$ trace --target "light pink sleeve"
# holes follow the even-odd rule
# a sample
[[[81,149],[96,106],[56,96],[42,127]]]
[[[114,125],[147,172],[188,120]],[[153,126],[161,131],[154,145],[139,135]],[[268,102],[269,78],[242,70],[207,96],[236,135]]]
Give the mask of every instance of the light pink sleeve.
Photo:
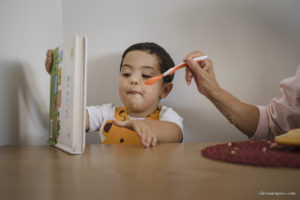
[[[260,113],[258,125],[256,131],[252,137],[249,139],[256,140],[257,140],[265,138],[269,138],[269,131],[268,120],[267,107],[265,106],[259,106],[261,105],[257,106],[259,110],[259,115]]]
[[[259,122],[255,133],[250,139],[258,140],[259,139],[273,139],[274,137],[285,133],[289,130],[295,128],[300,128],[300,66],[299,66],[295,75],[291,77],[285,79],[280,82],[280,89],[282,96],[274,98],[271,101],[266,107],[262,106],[258,106],[260,114]]]

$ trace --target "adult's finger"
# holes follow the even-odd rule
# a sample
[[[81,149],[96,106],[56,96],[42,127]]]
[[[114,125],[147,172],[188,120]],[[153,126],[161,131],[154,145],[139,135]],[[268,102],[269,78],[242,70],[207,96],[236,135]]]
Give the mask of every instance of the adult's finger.
[[[186,71],[185,78],[188,85],[190,85],[193,78],[193,74],[191,70],[190,71],[189,67],[186,67]]]
[[[196,62],[189,58],[187,58],[186,61],[189,68],[194,74],[196,76],[200,76],[198,75],[202,76],[204,70],[201,68],[200,64]]]
[[[184,60],[187,59],[192,59],[196,57],[204,56],[205,54],[202,52],[198,50],[196,51],[195,51],[187,55]]]
[[[214,77],[214,73],[213,64],[212,60],[208,58],[208,59],[205,60],[205,64],[203,65],[201,66],[203,66],[202,69],[212,76]]]

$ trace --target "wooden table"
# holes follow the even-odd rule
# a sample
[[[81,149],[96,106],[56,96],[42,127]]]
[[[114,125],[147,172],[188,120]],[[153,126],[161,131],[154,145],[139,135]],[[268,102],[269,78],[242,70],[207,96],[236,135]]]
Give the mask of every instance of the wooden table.
[[[182,200],[191,199],[237,199],[242,200],[247,199],[251,200],[258,199],[300,199],[300,169],[260,167],[241,165],[215,161],[202,157],[200,150],[212,143],[184,143],[180,144],[160,144],[156,147],[147,149],[140,146],[130,145],[87,145],[83,155],[70,155],[53,147],[47,146],[26,146],[0,147],[0,199],[6,200],[11,199],[37,199],[41,200],[52,199],[96,199],[100,200],[107,199],[117,200],[122,199],[149,199],[153,200],[160,199],[178,199]],[[276,196],[280,192],[286,192],[285,196]],[[277,192],[270,196],[265,192]]]

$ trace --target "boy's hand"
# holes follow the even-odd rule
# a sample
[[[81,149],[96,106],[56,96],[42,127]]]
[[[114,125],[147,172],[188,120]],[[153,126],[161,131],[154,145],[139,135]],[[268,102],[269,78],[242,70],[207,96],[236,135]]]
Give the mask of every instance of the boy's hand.
[[[113,124],[119,127],[123,127],[134,131],[140,136],[142,145],[145,147],[149,147],[152,146],[152,147],[156,146],[157,141],[157,137],[156,134],[155,134],[147,123],[147,120],[136,120],[120,121],[112,120]]]
[[[51,74],[52,62],[52,51],[53,51],[52,49],[48,49],[47,53],[46,53],[45,68],[48,73]]]

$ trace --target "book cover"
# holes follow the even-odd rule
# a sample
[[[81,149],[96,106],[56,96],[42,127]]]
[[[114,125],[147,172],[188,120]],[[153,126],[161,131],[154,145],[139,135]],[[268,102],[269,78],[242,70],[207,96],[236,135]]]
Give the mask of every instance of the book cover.
[[[49,138],[48,143],[72,154],[79,154],[84,152],[85,144],[85,140],[86,94],[86,70],[87,56],[87,38],[77,35],[71,40],[66,42],[54,49],[52,55],[53,59],[51,71],[50,96],[49,131]]]

